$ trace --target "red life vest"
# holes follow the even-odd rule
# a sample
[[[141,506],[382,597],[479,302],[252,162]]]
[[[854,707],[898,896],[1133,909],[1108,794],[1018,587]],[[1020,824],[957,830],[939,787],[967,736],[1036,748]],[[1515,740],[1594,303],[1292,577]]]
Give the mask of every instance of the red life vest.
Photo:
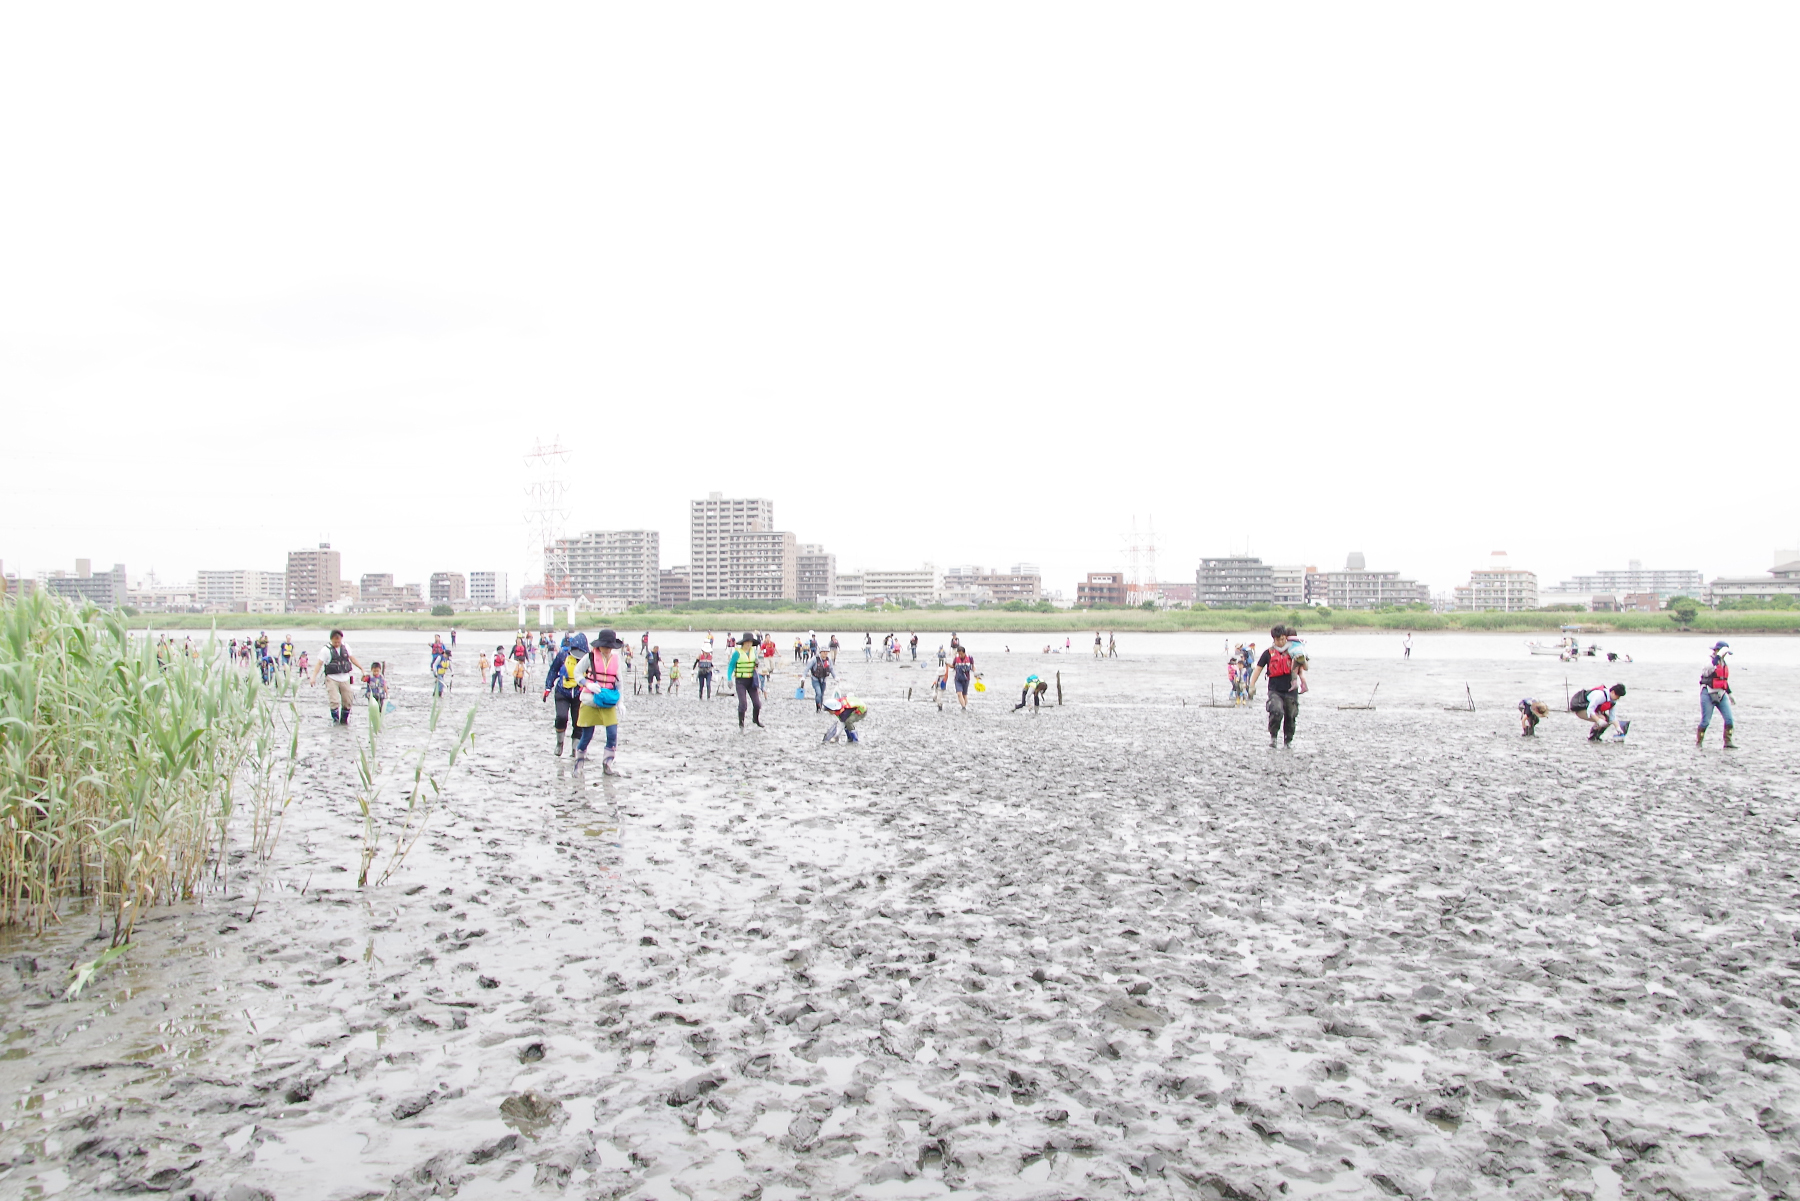
[[[1702,686],[1714,690],[1729,690],[1729,668],[1723,661],[1718,661],[1711,666],[1708,671],[1701,679]]]
[[[1271,676],[1291,675],[1292,671],[1292,656],[1285,650],[1279,648],[1271,647],[1268,652],[1269,658],[1267,674]]]

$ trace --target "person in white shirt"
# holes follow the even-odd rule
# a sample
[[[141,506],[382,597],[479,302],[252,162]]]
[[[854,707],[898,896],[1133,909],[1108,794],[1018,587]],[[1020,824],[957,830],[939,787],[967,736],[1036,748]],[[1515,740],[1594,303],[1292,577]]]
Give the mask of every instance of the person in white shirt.
[[[343,643],[343,631],[334,629],[330,632],[328,644],[323,648],[309,680],[309,686],[315,685],[322,672],[326,678],[326,696],[334,724],[347,725],[354,698],[352,683],[356,672],[363,670],[363,666]]]

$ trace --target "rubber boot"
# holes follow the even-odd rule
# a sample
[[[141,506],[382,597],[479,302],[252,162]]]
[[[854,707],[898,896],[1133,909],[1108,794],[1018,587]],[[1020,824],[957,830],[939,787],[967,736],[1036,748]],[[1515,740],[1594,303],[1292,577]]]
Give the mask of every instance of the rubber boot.
[[[1696,727],[1696,739],[1695,743],[1696,747],[1702,747],[1706,731],[1706,727]]]
[[[565,745],[565,731],[558,730],[556,733],[556,741],[555,754],[560,757],[563,754]]]
[[[574,755],[574,765],[578,767],[585,765],[587,757],[587,750],[584,748],[576,748]]]
[[[330,718],[333,725],[338,724],[339,722],[340,711],[336,708],[330,709]]]
[[[604,775],[615,776],[619,774],[615,767],[616,744],[606,746],[602,760]]]
[[[1736,749],[1733,739],[1734,728],[1728,724],[1724,729],[1724,745],[1725,749]]]

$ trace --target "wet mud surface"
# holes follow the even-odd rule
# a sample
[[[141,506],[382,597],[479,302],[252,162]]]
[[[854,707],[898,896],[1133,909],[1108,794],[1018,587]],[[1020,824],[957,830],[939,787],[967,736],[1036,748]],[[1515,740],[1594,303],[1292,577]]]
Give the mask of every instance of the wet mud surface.
[[[302,797],[267,870],[239,858],[227,888],[201,905],[151,912],[126,960],[63,1001],[69,966],[102,950],[87,917],[39,940],[8,934],[0,964],[0,1194],[30,1197],[144,1192],[221,1198],[742,1197],[1752,1197],[1800,1195],[1800,837],[1794,668],[1739,668],[1741,750],[1695,749],[1689,664],[1605,668],[1633,682],[1633,736],[1626,746],[1588,746],[1574,719],[1555,713],[1535,741],[1517,737],[1516,699],[1560,691],[1560,663],[1319,662],[1294,751],[1270,751],[1259,711],[1203,707],[1214,660],[982,655],[991,689],[966,715],[922,699],[929,670],[844,661],[846,680],[871,707],[862,745],[820,743],[827,724],[784,676],[762,729],[739,735],[732,701],[628,697],[617,780],[558,761],[538,694],[456,697],[481,706],[476,748],[451,776],[425,836],[386,886],[357,889],[356,727],[336,732],[307,693]],[[421,733],[422,665],[404,659],[389,761]],[[1060,666],[1070,705],[1014,715],[1019,679]],[[1342,712],[1378,682],[1378,709]],[[1451,714],[1469,680],[1478,711]]]

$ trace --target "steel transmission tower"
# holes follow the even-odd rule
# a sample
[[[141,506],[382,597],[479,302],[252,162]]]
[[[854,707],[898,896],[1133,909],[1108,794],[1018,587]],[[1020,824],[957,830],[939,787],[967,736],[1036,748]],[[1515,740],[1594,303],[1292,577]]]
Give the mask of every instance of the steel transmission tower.
[[[1135,606],[1149,600],[1160,601],[1161,591],[1159,587],[1156,562],[1157,552],[1153,518],[1148,519],[1147,530],[1141,533],[1134,515],[1130,532],[1125,539],[1125,555],[1127,566],[1127,602]]]
[[[572,597],[567,551],[559,547],[569,515],[565,474],[569,453],[557,439],[547,446],[539,440],[525,457],[529,478],[525,490],[528,500],[525,517],[529,533],[529,551],[543,556],[543,599]]]

